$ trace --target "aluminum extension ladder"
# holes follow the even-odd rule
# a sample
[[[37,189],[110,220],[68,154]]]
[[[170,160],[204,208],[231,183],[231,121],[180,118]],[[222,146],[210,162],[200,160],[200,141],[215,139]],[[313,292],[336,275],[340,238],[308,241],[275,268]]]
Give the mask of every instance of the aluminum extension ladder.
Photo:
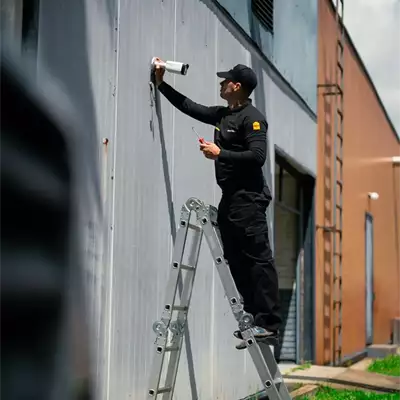
[[[153,329],[157,335],[155,343],[155,353],[152,365],[148,395],[147,399],[156,399],[158,395],[163,394],[163,400],[172,400],[183,342],[184,332],[188,313],[203,234],[205,236],[233,313],[259,375],[269,400],[287,399],[291,398],[269,345],[255,340],[250,328],[254,317],[244,311],[240,296],[230,272],[228,264],[223,256],[223,249],[217,222],[217,208],[207,205],[195,198],[189,198],[186,203],[182,206],[179,227],[174,248],[170,275],[168,281],[164,308],[160,321],[153,323]],[[189,229],[199,232],[199,239],[194,251],[193,265],[182,264]],[[182,270],[186,272],[180,299],[180,304],[176,304],[176,294]],[[167,364],[165,382],[160,384],[166,352],[170,358]],[[190,218],[193,211],[196,217],[196,223],[190,224]],[[177,311],[176,318],[172,321],[173,311]]]

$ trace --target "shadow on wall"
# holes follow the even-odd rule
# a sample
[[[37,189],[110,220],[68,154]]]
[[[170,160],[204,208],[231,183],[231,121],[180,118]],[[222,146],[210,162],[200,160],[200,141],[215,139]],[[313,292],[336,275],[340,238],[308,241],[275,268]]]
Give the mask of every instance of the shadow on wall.
[[[173,241],[173,247],[175,244],[177,232],[172,191],[171,180],[169,173],[169,167],[165,139],[162,115],[160,95],[159,91],[155,88],[152,75],[151,78],[150,87],[151,107],[154,107],[156,112],[160,138],[160,146],[166,192],[169,212],[171,236]],[[193,356],[190,335],[188,324],[186,323],[184,337],[189,373],[189,379],[192,398],[193,400],[197,400],[198,398],[194,367]],[[150,125],[154,139],[155,133],[155,126],[152,111]],[[178,284],[179,295],[182,296],[183,286],[181,274]],[[170,380],[168,376],[166,380]]]

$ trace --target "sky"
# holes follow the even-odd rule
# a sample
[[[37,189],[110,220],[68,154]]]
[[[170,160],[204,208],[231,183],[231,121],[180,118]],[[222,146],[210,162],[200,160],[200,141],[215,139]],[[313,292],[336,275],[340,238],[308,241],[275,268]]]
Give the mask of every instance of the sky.
[[[345,25],[372,79],[382,101],[400,138],[400,0],[346,0],[344,4],[344,19]]]

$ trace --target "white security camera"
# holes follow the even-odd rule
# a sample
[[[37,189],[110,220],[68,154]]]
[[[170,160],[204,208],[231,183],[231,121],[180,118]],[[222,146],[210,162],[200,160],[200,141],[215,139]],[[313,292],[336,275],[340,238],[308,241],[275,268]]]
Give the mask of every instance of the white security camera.
[[[371,198],[373,200],[377,200],[379,198],[379,194],[376,192],[369,192],[368,194],[369,198]]]
[[[187,64],[175,61],[165,61],[165,62],[160,60],[156,57],[153,57],[152,61],[151,62],[152,68],[153,68],[158,65],[165,69],[167,71],[171,73],[173,73],[181,75],[186,75],[189,67],[189,64]]]

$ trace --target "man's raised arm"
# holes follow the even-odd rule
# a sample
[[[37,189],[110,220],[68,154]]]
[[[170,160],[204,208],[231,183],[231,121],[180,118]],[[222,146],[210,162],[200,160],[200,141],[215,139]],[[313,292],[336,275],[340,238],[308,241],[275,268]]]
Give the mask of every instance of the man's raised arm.
[[[171,104],[185,114],[197,120],[207,124],[214,125],[221,119],[221,111],[225,107],[219,106],[206,106],[196,103],[180,93],[170,86],[170,85],[163,81],[163,77],[165,70],[158,65],[155,72],[156,84],[159,90],[167,99]]]

